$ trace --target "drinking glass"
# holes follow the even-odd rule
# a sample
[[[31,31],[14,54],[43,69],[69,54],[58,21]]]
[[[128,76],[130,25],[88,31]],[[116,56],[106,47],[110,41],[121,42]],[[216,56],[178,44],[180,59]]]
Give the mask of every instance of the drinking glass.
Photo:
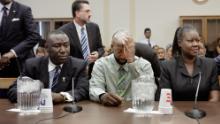
[[[151,82],[150,84],[147,79],[148,78],[143,77],[139,77],[141,78],[138,78],[134,80],[132,80],[132,108],[137,110],[140,111],[149,112],[153,110],[154,105],[155,89],[155,85]]]
[[[41,82],[38,80],[34,80],[28,77],[18,77],[17,82],[17,101],[18,109],[20,109],[22,111],[30,111],[37,110],[39,109],[40,101],[41,86]]]

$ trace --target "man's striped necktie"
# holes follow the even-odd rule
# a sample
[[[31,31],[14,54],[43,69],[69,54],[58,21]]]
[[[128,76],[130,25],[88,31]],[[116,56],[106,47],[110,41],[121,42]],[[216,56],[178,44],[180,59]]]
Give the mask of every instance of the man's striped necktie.
[[[87,36],[85,32],[85,28],[83,26],[81,29],[81,46],[84,59],[85,60],[87,61],[88,59],[88,57],[90,53],[89,47],[88,40]]]
[[[56,66],[55,69],[54,76],[52,81],[52,85],[51,88],[53,89],[58,83],[60,73],[61,69],[61,67],[60,66]]]

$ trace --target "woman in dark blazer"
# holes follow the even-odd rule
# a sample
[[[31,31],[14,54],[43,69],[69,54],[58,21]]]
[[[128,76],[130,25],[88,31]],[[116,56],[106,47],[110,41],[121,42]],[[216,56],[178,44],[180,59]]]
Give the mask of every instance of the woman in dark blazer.
[[[195,99],[195,95],[199,81],[200,83],[198,96],[198,100],[207,101],[219,101],[219,87],[217,75],[217,69],[216,64],[214,60],[202,57],[197,57],[199,46],[200,39],[199,35],[197,31],[194,27],[188,25],[177,29],[173,43],[173,51],[174,59],[162,63],[161,67],[160,88],[172,88],[173,101],[191,101]]]

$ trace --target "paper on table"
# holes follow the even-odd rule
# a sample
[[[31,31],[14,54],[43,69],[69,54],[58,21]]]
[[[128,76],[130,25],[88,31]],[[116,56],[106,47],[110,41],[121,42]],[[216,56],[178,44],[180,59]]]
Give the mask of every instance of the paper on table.
[[[9,109],[5,111],[14,112],[23,112],[26,113],[24,112],[31,113],[39,113],[41,111],[39,110],[35,110],[21,111],[22,110],[15,108],[11,108],[13,109]]]
[[[124,110],[124,112],[132,113],[141,114],[153,114],[157,115],[160,114],[164,114],[159,111],[151,111],[149,112],[141,111],[131,108],[127,108],[129,109]]]

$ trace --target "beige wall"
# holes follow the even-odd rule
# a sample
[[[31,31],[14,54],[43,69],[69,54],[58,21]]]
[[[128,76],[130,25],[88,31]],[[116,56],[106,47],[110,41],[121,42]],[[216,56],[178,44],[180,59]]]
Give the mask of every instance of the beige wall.
[[[119,29],[125,29],[130,31],[133,35],[137,41],[143,39],[143,31],[145,27],[150,27],[152,30],[152,40],[156,41],[160,45],[165,47],[167,44],[172,42],[175,29],[179,24],[179,16],[186,15],[220,15],[220,0],[209,0],[209,2],[203,5],[198,5],[192,2],[192,0],[90,0],[90,2],[93,13],[92,21],[93,21],[99,24],[101,31],[104,45],[110,45],[111,37],[114,32]],[[73,0],[16,0],[32,7],[33,13],[35,18],[48,18],[67,17],[71,17],[71,4]]]

